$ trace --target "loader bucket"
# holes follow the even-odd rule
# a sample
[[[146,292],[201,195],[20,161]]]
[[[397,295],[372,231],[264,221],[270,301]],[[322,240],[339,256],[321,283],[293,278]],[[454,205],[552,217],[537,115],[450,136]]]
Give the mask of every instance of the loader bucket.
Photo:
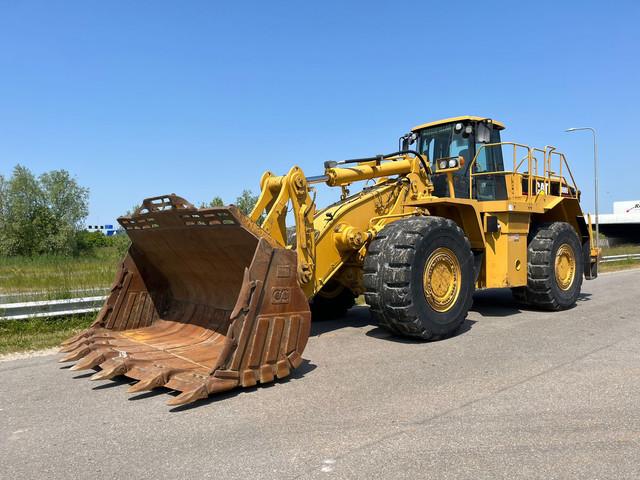
[[[216,208],[197,209],[180,197],[170,195],[147,199],[132,216],[118,219],[131,240],[131,246],[122,264],[106,301],[91,327],[64,342],[61,350],[67,354],[59,361],[77,361],[71,370],[100,369],[92,378],[98,380],[123,375],[139,381],[130,387],[130,393],[162,386],[181,392],[167,404],[180,405],[240,386],[247,387],[285,377],[301,363],[310,328],[310,313],[307,299],[297,281],[297,260],[295,251],[279,247],[274,240],[233,206]]]

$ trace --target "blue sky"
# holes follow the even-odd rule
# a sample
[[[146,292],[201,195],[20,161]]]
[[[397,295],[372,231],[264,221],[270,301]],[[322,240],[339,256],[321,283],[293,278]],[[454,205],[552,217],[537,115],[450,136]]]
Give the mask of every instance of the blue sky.
[[[601,165],[601,212],[609,211],[612,200],[640,198],[640,157],[636,141],[640,136],[637,114],[640,109],[640,8],[638,2],[526,2],[340,2],[56,1],[0,1],[0,173],[7,175],[18,162],[38,173],[64,167],[91,190],[90,223],[108,223],[146,196],[175,192],[196,203],[220,195],[229,203],[246,187],[257,193],[260,175],[266,168],[281,174],[297,163],[309,175],[322,173],[322,161],[393,151],[398,137],[414,125],[439,118],[467,114],[489,116],[508,124],[502,138],[537,145],[553,144],[568,155],[588,210],[592,204],[592,146],[589,132],[566,134],[565,127],[588,125],[599,130]]]

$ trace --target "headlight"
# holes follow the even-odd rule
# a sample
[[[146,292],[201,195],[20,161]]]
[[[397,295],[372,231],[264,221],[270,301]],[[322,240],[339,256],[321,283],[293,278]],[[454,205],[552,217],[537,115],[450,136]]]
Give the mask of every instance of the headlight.
[[[447,161],[445,160],[443,160],[439,162],[439,169],[443,170],[447,168]]]
[[[448,163],[448,166],[449,168],[453,168],[457,167],[458,163],[456,159],[450,159]]]

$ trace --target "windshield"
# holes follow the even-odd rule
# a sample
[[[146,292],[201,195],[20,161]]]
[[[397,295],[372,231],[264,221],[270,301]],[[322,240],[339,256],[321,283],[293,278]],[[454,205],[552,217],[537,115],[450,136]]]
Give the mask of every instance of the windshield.
[[[418,138],[418,152],[427,154],[433,169],[435,172],[435,164],[438,159],[462,155],[467,163],[471,162],[470,136],[463,136],[462,130],[456,134],[453,123],[447,125],[437,126],[420,131]]]
[[[465,122],[449,124],[436,126],[419,131],[417,141],[417,151],[428,156],[434,173],[432,180],[435,196],[444,197],[451,195],[448,184],[444,174],[437,174],[437,160],[449,157],[462,156],[465,160],[465,165],[453,174],[453,180],[455,196],[461,198],[470,198],[470,185],[472,185],[472,197],[481,200],[493,200],[506,198],[505,181],[504,176],[485,175],[491,172],[502,172],[503,168],[502,152],[500,147],[492,148],[481,148],[482,144],[476,144],[474,132],[464,133],[470,124]],[[478,151],[478,157],[473,167],[474,174],[478,173],[485,174],[481,177],[475,177],[471,184],[470,167],[476,151]],[[489,139],[491,143],[500,143],[500,131],[492,128]]]

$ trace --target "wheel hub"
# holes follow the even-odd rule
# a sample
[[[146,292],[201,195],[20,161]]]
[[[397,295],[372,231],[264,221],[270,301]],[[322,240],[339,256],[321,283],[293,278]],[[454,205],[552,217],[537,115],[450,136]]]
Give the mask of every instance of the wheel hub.
[[[460,293],[461,273],[461,268],[458,260],[455,254],[449,248],[441,247],[433,251],[427,260],[424,272],[423,285],[425,297],[430,306],[436,311],[443,312],[450,310],[455,303]]]
[[[571,287],[574,281],[576,270],[576,258],[573,249],[566,243],[560,246],[556,254],[555,263],[555,275],[557,284],[560,289],[566,291]]]

